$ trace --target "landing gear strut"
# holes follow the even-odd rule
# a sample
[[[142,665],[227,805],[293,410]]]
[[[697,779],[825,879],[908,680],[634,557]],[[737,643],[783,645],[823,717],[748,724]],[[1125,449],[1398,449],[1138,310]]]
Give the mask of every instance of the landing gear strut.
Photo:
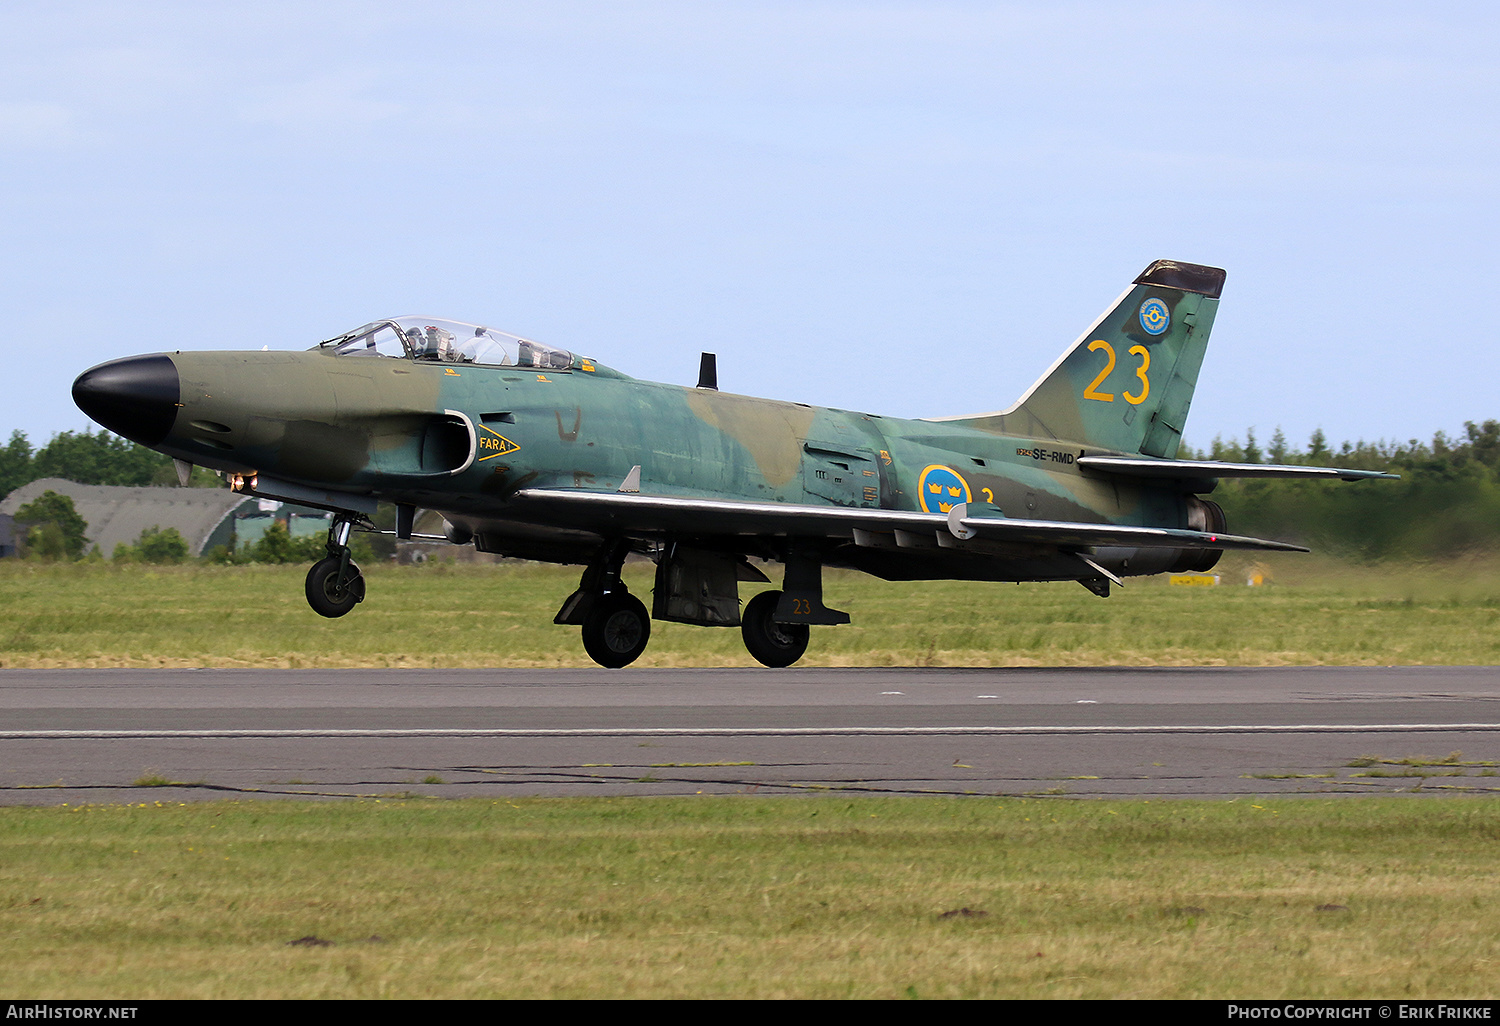
[[[348,539],[354,520],[346,515],[336,515],[328,533],[327,547],[328,555],[314,564],[309,570],[306,580],[306,597],[312,609],[323,617],[338,618],[350,612],[365,596],[365,581],[357,565],[351,560]]]
[[[650,619],[644,604],[629,592],[619,575],[629,547],[624,541],[615,540],[606,543],[583,574],[579,587],[565,602],[554,619],[554,623],[581,625],[584,648],[594,661],[607,668],[619,668],[630,664],[644,652],[650,637]]]

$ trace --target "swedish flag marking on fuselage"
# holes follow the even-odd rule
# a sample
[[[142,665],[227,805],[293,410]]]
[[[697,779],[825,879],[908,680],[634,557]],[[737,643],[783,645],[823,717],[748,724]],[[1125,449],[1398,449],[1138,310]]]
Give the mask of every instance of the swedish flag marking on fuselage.
[[[967,482],[951,468],[941,465],[932,465],[925,468],[920,475],[918,486],[922,510],[929,513],[948,513],[958,502],[969,502],[970,492]]]
[[[1163,334],[1170,326],[1170,314],[1166,305],[1163,301],[1157,298],[1150,298],[1143,303],[1139,312],[1139,320],[1142,327],[1146,332],[1154,336]]]

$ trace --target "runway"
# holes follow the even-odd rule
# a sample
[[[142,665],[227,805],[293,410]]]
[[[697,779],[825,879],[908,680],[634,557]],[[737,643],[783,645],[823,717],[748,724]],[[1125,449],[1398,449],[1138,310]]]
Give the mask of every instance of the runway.
[[[1119,797],[1491,792],[1500,785],[1500,667],[1395,668],[582,670],[0,670],[0,803],[47,805],[263,797],[306,797],[756,794],[890,794]]]

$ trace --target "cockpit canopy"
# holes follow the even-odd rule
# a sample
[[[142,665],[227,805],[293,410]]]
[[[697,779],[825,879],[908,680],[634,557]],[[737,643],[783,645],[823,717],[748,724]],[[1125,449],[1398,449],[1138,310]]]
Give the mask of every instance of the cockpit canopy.
[[[319,344],[318,349],[331,349],[335,356],[375,356],[457,364],[469,364],[562,370],[581,366],[583,362],[570,352],[553,348],[507,333],[476,324],[422,317],[402,317],[372,322]]]

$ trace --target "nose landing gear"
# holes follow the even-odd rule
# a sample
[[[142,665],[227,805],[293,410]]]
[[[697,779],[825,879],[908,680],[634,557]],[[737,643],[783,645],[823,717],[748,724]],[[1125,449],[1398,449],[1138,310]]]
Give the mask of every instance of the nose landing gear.
[[[365,582],[358,566],[351,560],[348,539],[353,523],[353,518],[341,515],[335,517],[329,531],[327,545],[329,555],[312,565],[306,579],[306,597],[312,609],[323,617],[338,618],[350,612],[365,596]]]

